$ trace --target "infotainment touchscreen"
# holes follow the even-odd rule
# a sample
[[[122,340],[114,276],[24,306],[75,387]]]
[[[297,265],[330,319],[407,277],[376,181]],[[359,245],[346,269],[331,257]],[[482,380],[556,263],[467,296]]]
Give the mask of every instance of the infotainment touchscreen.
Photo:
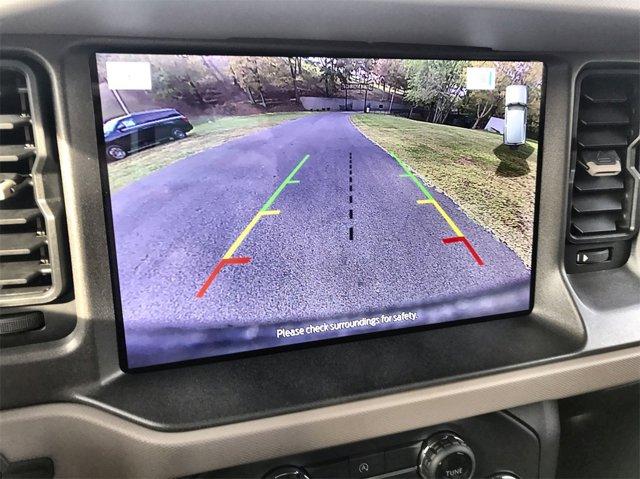
[[[96,55],[94,76],[108,218],[112,228],[112,262],[124,370],[185,361],[419,328],[448,322],[529,313],[532,306],[534,228],[543,82],[542,62],[368,58],[177,55],[105,53]]]

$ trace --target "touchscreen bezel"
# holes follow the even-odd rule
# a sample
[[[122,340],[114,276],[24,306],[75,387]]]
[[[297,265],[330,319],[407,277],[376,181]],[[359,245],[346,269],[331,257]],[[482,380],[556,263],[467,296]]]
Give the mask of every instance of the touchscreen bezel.
[[[410,52],[402,46],[388,45],[381,46],[357,45],[341,45],[337,47],[306,48],[286,42],[275,42],[271,45],[246,47],[240,43],[229,43],[220,47],[198,48],[137,48],[133,45],[125,48],[94,47],[88,52],[94,113],[97,149],[109,258],[110,274],[113,294],[119,364],[124,373],[134,373],[150,371],[280,353],[295,350],[327,346],[333,344],[367,340],[387,336],[405,335],[422,331],[453,327],[469,324],[531,315],[535,305],[541,177],[544,144],[547,64],[545,60],[537,56],[490,53],[483,51],[461,51],[448,47],[436,48],[411,46]],[[461,319],[427,325],[407,326],[396,329],[353,334],[349,336],[321,339],[279,346],[138,367],[130,367],[128,360],[117,263],[117,255],[111,205],[111,200],[103,131],[102,112],[97,69],[97,54],[112,54],[203,55],[290,56],[308,56],[346,58],[373,58],[439,60],[520,61],[540,62],[543,68],[541,90],[539,132],[536,168],[529,306],[526,310],[479,317]]]

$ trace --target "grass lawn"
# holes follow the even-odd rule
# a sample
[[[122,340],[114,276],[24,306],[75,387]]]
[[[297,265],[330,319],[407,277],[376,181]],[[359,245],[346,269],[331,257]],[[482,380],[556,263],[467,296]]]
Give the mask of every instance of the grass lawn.
[[[285,113],[271,113],[254,115],[222,117],[208,122],[206,121],[196,125],[184,140],[165,143],[133,154],[122,160],[109,163],[108,168],[110,187],[112,193],[137,180],[142,178],[159,169],[194,154],[223,143],[231,139],[237,138],[260,129],[274,126],[285,121],[302,117],[309,113],[303,112],[289,112]]]
[[[352,121],[364,134],[386,150],[395,153],[402,160],[427,184],[448,195],[475,221],[491,231],[519,255],[526,265],[531,266],[531,249],[537,161],[537,142],[531,140],[514,151],[502,144],[502,136],[480,130],[472,130],[411,120],[387,115],[361,115],[352,115]]]

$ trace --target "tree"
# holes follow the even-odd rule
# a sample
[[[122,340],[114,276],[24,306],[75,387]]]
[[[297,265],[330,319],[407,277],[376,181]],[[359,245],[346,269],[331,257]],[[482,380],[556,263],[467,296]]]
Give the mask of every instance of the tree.
[[[373,63],[373,59],[352,59],[328,57],[309,58],[309,62],[317,68],[320,81],[324,87],[325,96],[329,97],[337,91],[339,83],[343,85],[355,79],[361,79],[366,72],[369,71]]]
[[[279,91],[286,91],[291,85],[291,75],[287,58],[279,57],[258,57],[253,59],[257,69],[260,84],[266,92],[275,89]]]
[[[430,109],[430,121],[437,123],[443,123],[453,107],[460,101],[464,94],[465,77],[464,73],[469,62],[450,60],[406,60],[405,65],[407,73],[407,87],[406,98],[415,105],[420,105]]]
[[[311,60],[314,65],[318,68],[320,80],[324,86],[325,97],[330,97],[337,89],[337,83],[340,76],[340,70],[339,59],[330,57],[322,57]]]
[[[300,104],[300,97],[298,87],[298,78],[302,71],[302,57],[288,57],[287,60],[292,81],[296,103]]]
[[[234,80],[247,94],[251,102],[257,106],[258,100],[254,94],[254,91],[258,93],[261,105],[266,109],[266,102],[264,96],[263,86],[257,57],[247,56],[238,56],[231,59],[229,63],[229,70]],[[267,58],[261,58],[261,61],[267,61]]]
[[[498,73],[505,77],[510,85],[525,85],[533,64],[530,62],[496,62],[496,68]]]
[[[375,76],[373,72],[377,60],[364,58],[362,59],[349,59],[345,61],[344,71],[345,81],[348,83],[357,83],[364,86],[364,94],[363,111],[367,111],[367,101],[369,90],[375,80]]]
[[[203,106],[216,104],[219,91],[219,84],[223,81],[215,70],[205,61],[205,57],[185,55],[165,56],[154,56],[152,59],[154,68],[152,69],[153,95],[159,98],[181,100],[187,103]]]
[[[388,113],[392,112],[394,98],[397,93],[404,93],[408,86],[407,73],[403,62],[399,60],[389,60],[386,82],[391,92],[391,96]]]
[[[389,88],[389,94],[392,95],[397,92],[402,91],[407,87],[407,75],[403,61],[395,59],[380,59],[375,62],[372,71],[373,74],[376,78],[378,83],[382,85],[384,93],[387,87]]]
[[[484,120],[488,118],[498,107],[503,97],[503,89],[499,88],[495,88],[494,90],[476,90],[468,91],[465,99],[461,108],[462,111],[467,111],[470,115],[474,115],[474,122],[472,129],[480,128]]]

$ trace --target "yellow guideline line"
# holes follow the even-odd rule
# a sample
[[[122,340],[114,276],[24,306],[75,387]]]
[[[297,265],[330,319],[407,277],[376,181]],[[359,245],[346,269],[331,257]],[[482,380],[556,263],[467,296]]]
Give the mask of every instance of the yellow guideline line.
[[[446,221],[454,232],[458,237],[464,237],[464,235],[453,220],[449,216],[435,199],[421,199],[416,201],[419,204],[432,204]]]
[[[390,156],[398,163],[403,170],[405,175],[411,178],[412,180],[424,195],[426,199],[417,200],[417,204],[432,204],[446,221],[454,232],[457,237],[464,237],[464,235],[454,222],[435,199],[421,181],[416,178],[407,165],[403,162],[393,153],[389,152]]]
[[[259,211],[252,219],[233,243],[224,255],[222,259],[228,259],[232,257],[235,252],[240,246],[244,240],[253,228],[259,221],[263,216],[277,215],[280,214],[280,210],[267,210],[265,211]]]

